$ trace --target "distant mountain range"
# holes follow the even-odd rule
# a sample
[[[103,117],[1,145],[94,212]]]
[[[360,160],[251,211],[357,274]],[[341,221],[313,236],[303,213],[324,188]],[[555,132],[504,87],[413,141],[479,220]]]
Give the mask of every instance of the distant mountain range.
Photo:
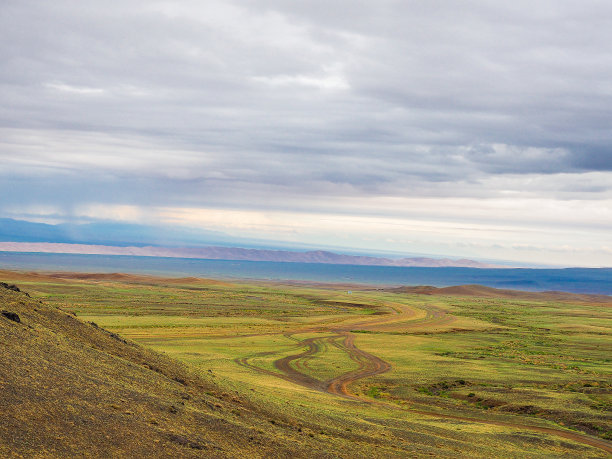
[[[318,250],[311,251],[273,250],[266,248],[253,248],[253,241],[235,238],[220,232],[159,227],[109,222],[82,224],[61,224],[55,225],[31,222],[0,218],[0,251],[121,255],[185,258],[261,261],[364,265],[414,267],[462,267],[481,268],[504,267],[466,259],[439,259],[422,257],[396,258],[340,254],[328,251]]]
[[[86,254],[122,255],[158,257],[234,260],[313,263],[412,267],[460,267],[483,268],[500,267],[466,259],[437,259],[420,257],[394,259],[378,257],[345,255],[326,251],[317,251],[297,252],[282,250],[271,250],[219,247],[184,248],[147,246],[143,247],[76,244],[33,242],[0,242],[0,251],[19,252],[65,253]]]

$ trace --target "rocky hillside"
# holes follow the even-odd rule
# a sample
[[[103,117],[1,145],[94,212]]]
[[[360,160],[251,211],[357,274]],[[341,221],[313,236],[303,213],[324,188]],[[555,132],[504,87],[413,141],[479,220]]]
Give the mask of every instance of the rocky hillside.
[[[107,331],[33,299],[13,285],[0,284],[0,457],[230,457],[323,456],[329,445],[324,448],[313,439],[282,423],[273,426],[266,416],[230,394],[220,392],[214,384],[203,379],[168,357],[152,352]]]

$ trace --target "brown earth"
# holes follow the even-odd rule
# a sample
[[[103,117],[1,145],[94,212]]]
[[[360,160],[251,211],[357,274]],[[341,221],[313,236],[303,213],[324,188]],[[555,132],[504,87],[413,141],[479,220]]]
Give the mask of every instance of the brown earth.
[[[231,285],[226,282],[217,280],[192,277],[184,277],[180,278],[172,277],[161,277],[148,275],[119,273],[89,273],[67,272],[18,272],[14,271],[0,270],[0,276],[22,281],[47,281],[60,282],[65,280],[104,281],[117,281],[126,283],[167,284],[174,284],[183,285],[188,284],[211,285]]]

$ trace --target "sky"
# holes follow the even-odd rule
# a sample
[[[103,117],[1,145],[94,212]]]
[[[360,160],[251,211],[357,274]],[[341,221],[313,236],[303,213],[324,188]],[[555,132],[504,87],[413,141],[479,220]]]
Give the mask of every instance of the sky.
[[[612,266],[612,3],[608,1],[333,1],[289,1],[229,0],[187,1],[2,0],[0,10],[0,216],[42,222],[89,222],[97,220],[180,226],[219,231],[238,237],[343,249],[386,251],[566,266]]]

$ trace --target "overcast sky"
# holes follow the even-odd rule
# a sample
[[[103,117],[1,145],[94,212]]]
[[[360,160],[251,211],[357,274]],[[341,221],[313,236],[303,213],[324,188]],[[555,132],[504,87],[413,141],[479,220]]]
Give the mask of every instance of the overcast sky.
[[[288,1],[55,1],[2,0],[0,12],[0,216],[50,222],[104,219],[144,223],[167,223],[217,230],[238,236],[317,245],[578,266],[612,266],[612,2],[606,1]]]

